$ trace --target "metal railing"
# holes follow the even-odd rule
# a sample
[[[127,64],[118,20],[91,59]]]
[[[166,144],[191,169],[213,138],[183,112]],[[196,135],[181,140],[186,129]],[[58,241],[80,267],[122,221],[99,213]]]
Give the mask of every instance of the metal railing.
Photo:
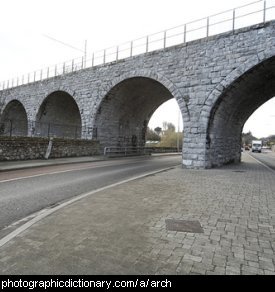
[[[226,32],[233,32],[238,29],[257,24],[266,22],[275,19],[275,0],[260,0],[229,10],[200,19],[140,38],[112,47],[99,51],[93,53],[89,55],[74,59],[32,72],[26,75],[8,80],[0,83],[0,89],[7,89],[18,86],[74,72],[79,70],[117,61],[138,55],[173,46],[189,42],[195,40]]]
[[[0,122],[0,136],[13,137],[13,136],[36,137],[58,138],[79,139],[97,139],[97,128],[90,127],[65,124],[61,124],[48,122],[44,122],[21,120],[7,120]]]
[[[180,148],[179,150],[175,147],[105,147],[104,150],[104,156],[109,157],[124,157],[133,156],[150,155],[154,153],[178,153],[182,151]]]
[[[182,152],[182,148],[180,147],[181,148],[173,147],[146,147],[146,151],[149,151],[151,154],[156,153],[178,153]]]
[[[148,150],[144,147],[105,147],[104,150],[104,156],[109,157],[122,157],[135,156],[146,155],[150,155],[150,151],[146,151]]]

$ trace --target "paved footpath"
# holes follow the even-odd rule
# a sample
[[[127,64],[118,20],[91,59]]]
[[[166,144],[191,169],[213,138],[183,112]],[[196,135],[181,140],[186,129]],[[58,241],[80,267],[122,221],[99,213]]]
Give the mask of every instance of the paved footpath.
[[[275,174],[244,153],[243,164],[208,170],[184,170],[178,168],[142,179],[130,182],[95,194],[72,204],[43,219],[0,248],[0,274],[275,274]],[[199,221],[204,233],[167,231],[166,219]]]

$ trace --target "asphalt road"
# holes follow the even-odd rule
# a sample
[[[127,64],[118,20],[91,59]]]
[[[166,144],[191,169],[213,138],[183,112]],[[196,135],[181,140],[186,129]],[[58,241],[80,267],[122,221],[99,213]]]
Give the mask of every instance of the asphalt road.
[[[180,165],[181,161],[181,156],[161,156],[157,157],[149,157],[129,158],[114,160],[68,165],[51,166],[39,168],[5,172],[0,173],[0,230],[21,219],[40,210],[79,195],[141,174],[174,166]]]
[[[268,166],[272,169],[275,170],[275,153],[268,150],[263,150],[262,153],[253,152],[255,153],[250,152],[248,153],[252,156],[263,163]]]

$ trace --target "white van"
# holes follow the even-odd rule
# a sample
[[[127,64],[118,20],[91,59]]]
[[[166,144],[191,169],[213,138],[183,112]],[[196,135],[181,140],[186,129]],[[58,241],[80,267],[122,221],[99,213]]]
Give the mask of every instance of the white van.
[[[262,151],[262,141],[260,140],[256,140],[252,141],[252,152],[256,152],[261,153]]]

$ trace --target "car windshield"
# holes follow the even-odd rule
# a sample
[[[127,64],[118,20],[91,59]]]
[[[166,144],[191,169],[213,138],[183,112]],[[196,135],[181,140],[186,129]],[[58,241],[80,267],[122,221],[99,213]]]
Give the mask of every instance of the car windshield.
[[[260,147],[262,145],[260,144],[253,144],[253,147]]]

